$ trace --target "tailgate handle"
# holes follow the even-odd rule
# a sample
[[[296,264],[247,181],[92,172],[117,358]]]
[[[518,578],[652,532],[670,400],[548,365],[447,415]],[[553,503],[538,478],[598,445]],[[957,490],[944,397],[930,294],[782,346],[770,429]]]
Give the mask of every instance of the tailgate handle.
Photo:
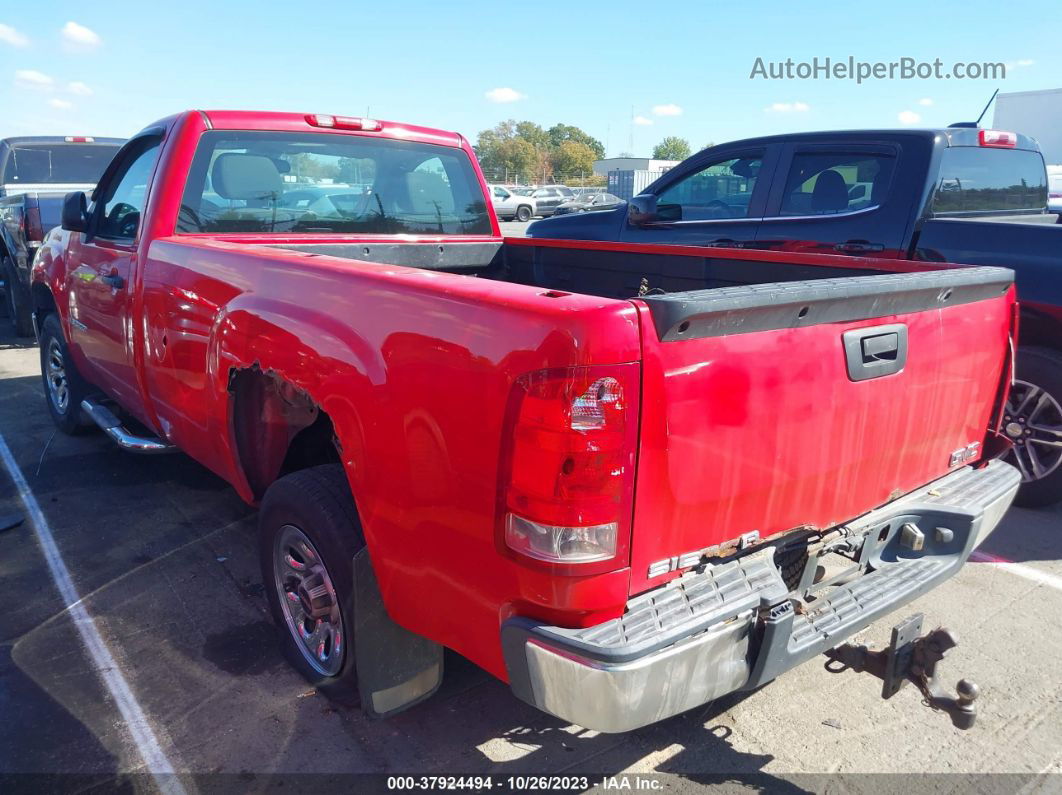
[[[843,339],[848,376],[853,381],[868,380],[900,372],[906,364],[908,345],[907,325],[903,324],[890,324],[844,332]]]

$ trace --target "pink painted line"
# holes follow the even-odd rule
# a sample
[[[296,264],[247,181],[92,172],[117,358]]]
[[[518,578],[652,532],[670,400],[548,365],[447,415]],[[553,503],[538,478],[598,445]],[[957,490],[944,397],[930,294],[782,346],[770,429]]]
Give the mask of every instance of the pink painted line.
[[[1062,577],[1052,574],[1030,566],[1012,561],[1006,558],[979,550],[975,550],[970,556],[970,560],[989,564],[1002,570],[1031,581],[1062,591]]]

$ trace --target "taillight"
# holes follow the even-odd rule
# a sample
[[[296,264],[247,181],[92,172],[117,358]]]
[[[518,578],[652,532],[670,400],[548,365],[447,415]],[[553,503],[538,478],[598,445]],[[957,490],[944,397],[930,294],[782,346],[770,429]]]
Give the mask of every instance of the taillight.
[[[536,371],[517,379],[507,415],[506,442],[500,473],[499,508],[500,536],[505,549],[528,559],[579,575],[626,565],[633,505],[635,454],[637,441],[639,364],[581,367]]]
[[[44,237],[44,232],[41,220],[39,208],[35,207],[29,207],[25,213],[25,233],[27,240],[34,241],[43,241]]]
[[[1017,144],[1017,134],[1013,132],[1008,132],[983,129],[979,131],[979,145],[985,147],[1010,148],[1015,148]]]
[[[307,122],[313,126],[319,127],[341,129],[369,131],[379,131],[383,125],[377,120],[355,117],[336,116],[324,114],[310,114],[306,116]]]

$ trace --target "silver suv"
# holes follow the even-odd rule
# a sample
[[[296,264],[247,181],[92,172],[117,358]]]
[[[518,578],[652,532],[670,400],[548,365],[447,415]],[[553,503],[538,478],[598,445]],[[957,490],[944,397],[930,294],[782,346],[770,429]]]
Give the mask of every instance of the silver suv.
[[[536,213],[536,200],[528,196],[516,194],[501,185],[490,185],[490,189],[495,213],[500,220],[510,220],[514,219],[525,222],[531,219]]]

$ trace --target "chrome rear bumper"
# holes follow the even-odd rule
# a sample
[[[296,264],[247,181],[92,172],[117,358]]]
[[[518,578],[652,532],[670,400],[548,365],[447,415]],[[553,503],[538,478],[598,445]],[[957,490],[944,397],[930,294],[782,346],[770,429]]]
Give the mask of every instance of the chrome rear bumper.
[[[670,717],[736,690],[758,687],[791,668],[839,644],[880,617],[913,600],[958,572],[976,546],[998,525],[1020,485],[1020,474],[1010,465],[995,460],[981,469],[964,468],[844,525],[859,546],[858,559],[866,570],[853,581],[828,589],[800,615],[773,562],[773,550],[766,549],[723,564],[696,569],[662,587],[632,598],[623,617],[588,628],[575,630],[550,626],[519,617],[504,622],[501,635],[511,687],[518,697],[565,720],[603,732],[624,732]],[[913,523],[924,531],[925,545],[916,551],[902,542],[901,528]]]

